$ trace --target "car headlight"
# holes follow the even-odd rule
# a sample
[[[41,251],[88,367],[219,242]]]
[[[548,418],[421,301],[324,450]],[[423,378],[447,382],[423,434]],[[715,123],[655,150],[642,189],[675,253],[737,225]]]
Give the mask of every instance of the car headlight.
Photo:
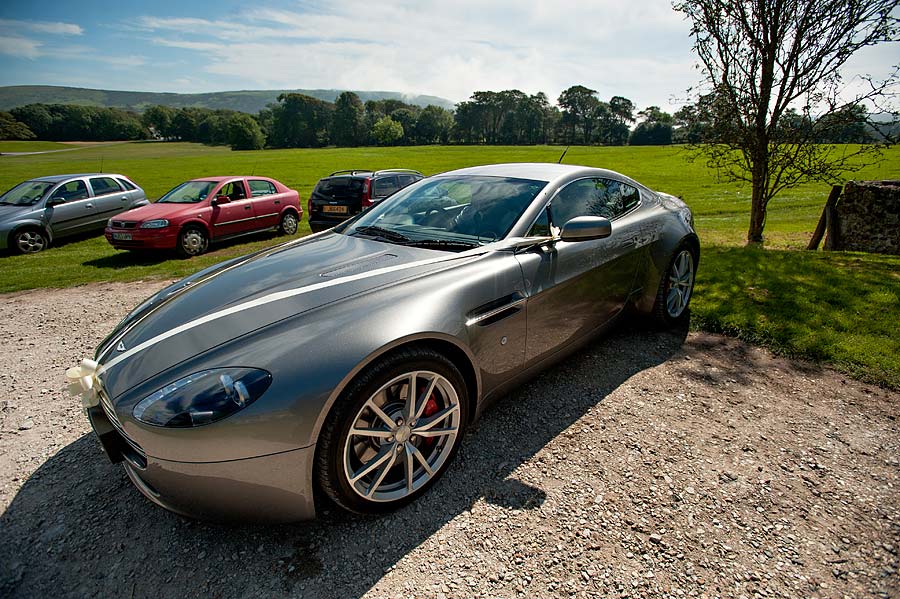
[[[145,229],[165,228],[169,226],[169,221],[165,219],[159,219],[147,221],[141,224],[140,228]]]
[[[110,218],[107,222],[107,227],[112,227],[113,220],[111,219]]]
[[[204,370],[184,377],[158,390],[138,403],[133,410],[133,416],[141,422],[156,426],[179,428],[188,428],[208,424],[222,419],[242,409],[260,397],[271,384],[272,376],[265,370],[241,367]]]

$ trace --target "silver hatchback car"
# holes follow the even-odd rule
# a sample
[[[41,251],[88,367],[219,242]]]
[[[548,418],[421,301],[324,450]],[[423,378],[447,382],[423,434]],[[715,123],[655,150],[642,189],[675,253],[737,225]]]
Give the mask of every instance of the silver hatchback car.
[[[9,249],[22,253],[35,253],[47,248],[54,239],[79,233],[103,230],[109,218],[120,213],[149,203],[144,190],[121,174],[89,173],[48,176],[22,182],[0,196],[0,250]]]

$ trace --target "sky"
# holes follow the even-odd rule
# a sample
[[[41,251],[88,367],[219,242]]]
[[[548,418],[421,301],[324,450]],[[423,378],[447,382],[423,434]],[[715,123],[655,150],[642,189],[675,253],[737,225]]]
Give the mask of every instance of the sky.
[[[701,80],[691,48],[688,22],[671,8],[671,0],[378,0],[258,0],[252,3],[229,0],[157,0],[153,2],[81,0],[59,2],[6,0],[0,6],[0,85],[58,85],[104,89],[190,93],[247,89],[346,89],[436,95],[457,103],[468,98],[474,90],[518,89],[527,93],[545,92],[553,102],[563,89],[579,83],[597,91],[602,100],[618,94],[631,99],[639,109],[653,105],[673,113],[689,96],[687,90]],[[857,73],[886,74],[890,65],[900,62],[897,44],[884,44],[858,53],[847,67]]]

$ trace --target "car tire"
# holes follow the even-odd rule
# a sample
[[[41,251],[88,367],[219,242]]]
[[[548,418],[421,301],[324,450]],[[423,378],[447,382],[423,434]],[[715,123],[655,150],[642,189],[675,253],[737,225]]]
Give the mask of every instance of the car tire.
[[[24,254],[30,254],[42,251],[49,246],[49,239],[45,232],[38,228],[30,227],[15,232],[11,237],[11,241],[10,245],[17,253]]]
[[[201,228],[197,226],[186,226],[179,234],[176,248],[180,256],[188,258],[202,254],[208,249],[209,242],[209,238],[206,232]]]
[[[297,216],[295,213],[289,211],[284,213],[280,220],[278,230],[280,235],[293,235],[297,232],[299,223]]]
[[[468,391],[463,377],[457,367],[443,355],[426,348],[408,348],[384,357],[366,369],[343,391],[326,419],[317,443],[316,468],[318,485],[335,504],[351,512],[367,514],[385,513],[400,508],[425,493],[445,472],[456,453],[464,435],[468,417]],[[409,417],[410,404],[406,400],[411,378],[415,381],[415,412]]]
[[[689,318],[689,303],[692,296],[695,280],[697,257],[696,251],[682,243],[676,248],[671,257],[659,285],[652,313],[655,322],[660,326],[666,328],[677,326]]]

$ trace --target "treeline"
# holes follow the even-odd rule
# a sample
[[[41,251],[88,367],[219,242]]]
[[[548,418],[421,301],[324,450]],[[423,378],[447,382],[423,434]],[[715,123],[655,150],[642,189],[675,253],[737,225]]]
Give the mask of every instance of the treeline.
[[[231,146],[234,150],[252,150],[264,148],[294,148],[448,144],[504,144],[665,145],[675,143],[702,143],[707,139],[715,107],[709,95],[670,114],[653,105],[639,111],[631,100],[619,95],[602,101],[595,90],[577,84],[563,91],[554,105],[542,91],[531,96],[518,90],[478,91],[451,111],[431,104],[424,108],[393,99],[362,102],[354,92],[343,92],[333,103],[296,93],[284,94],[256,115],[230,110],[185,107],[177,109],[161,105],[148,107],[141,115],[117,109],[66,105],[30,104],[0,115],[0,139],[34,139],[64,141],[91,140],[158,139]],[[784,121],[791,127],[815,127],[822,132],[821,143],[864,143],[872,139],[865,109],[856,105],[842,114],[839,128],[799,114]]]

